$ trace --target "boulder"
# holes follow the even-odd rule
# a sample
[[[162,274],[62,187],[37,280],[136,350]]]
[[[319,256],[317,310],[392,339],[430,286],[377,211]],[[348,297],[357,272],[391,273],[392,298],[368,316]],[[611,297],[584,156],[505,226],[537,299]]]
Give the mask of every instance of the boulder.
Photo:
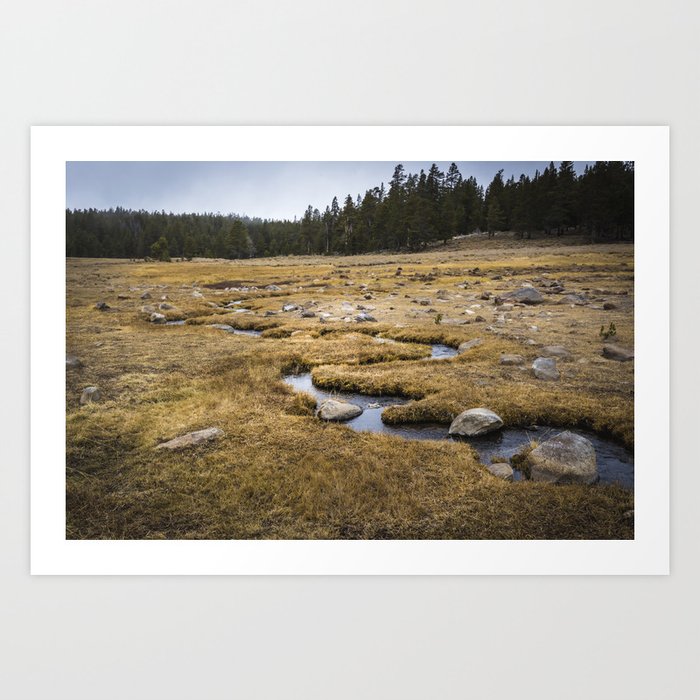
[[[604,302],[603,307],[604,310],[614,310],[618,307],[615,303],[607,301],[608,302]]]
[[[503,354],[500,358],[500,364],[508,366],[516,366],[524,364],[524,359],[521,355],[513,354]]]
[[[219,438],[224,434],[222,430],[216,427],[212,427],[202,430],[196,431],[182,435],[171,440],[157,445],[155,449],[163,449],[174,450],[202,444]]]
[[[375,317],[368,313],[364,312],[363,312],[358,315],[354,318],[358,322],[375,322],[377,321]]]
[[[300,313],[301,318],[312,318],[316,316],[315,312],[314,312],[310,310],[305,310]]]
[[[458,353],[461,354],[469,350],[482,344],[482,338],[476,338],[464,342],[459,345],[457,349]]]
[[[162,310],[172,310],[175,308],[173,305],[164,302],[159,305],[159,309]]]
[[[487,469],[492,475],[507,481],[513,481],[514,475],[514,471],[510,464],[506,463],[494,463],[485,465]]]
[[[544,296],[533,287],[524,287],[517,290],[502,295],[502,300],[508,300],[513,302],[526,304],[530,305],[539,304],[544,301]]]
[[[598,474],[595,449],[590,441],[584,437],[569,431],[565,431],[541,444],[529,453],[527,460],[530,470],[530,476],[533,481],[542,481],[560,484],[592,484],[598,480]]]
[[[162,314],[155,312],[150,314],[149,321],[152,323],[158,324],[162,324],[166,322],[166,317]]]
[[[94,386],[89,386],[84,389],[81,394],[80,401],[80,405],[85,405],[89,403],[99,402],[102,397],[100,390]]]
[[[532,367],[535,377],[542,380],[548,380],[552,381],[560,379],[560,374],[556,364],[556,358],[540,357],[533,362]]]
[[[605,358],[622,362],[634,360],[634,351],[625,348],[619,345],[611,343],[608,343],[603,346],[602,354]]]
[[[143,300],[149,300],[153,297],[152,296],[149,292],[145,292],[139,297]]]
[[[503,421],[499,416],[489,409],[485,408],[469,409],[459,414],[452,422],[448,430],[449,435],[453,435],[470,437],[482,435],[500,429],[503,425]]]
[[[360,415],[364,412],[361,407],[351,403],[334,399],[327,399],[322,402],[317,411],[316,415],[323,420],[330,421],[347,421]]]
[[[289,312],[294,311],[299,309],[299,307],[295,304],[287,304],[283,305],[282,310],[284,312]]]

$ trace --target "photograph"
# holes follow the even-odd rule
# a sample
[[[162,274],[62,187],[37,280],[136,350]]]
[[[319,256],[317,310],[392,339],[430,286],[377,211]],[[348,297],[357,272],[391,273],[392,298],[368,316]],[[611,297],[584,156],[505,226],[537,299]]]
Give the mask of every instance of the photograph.
[[[70,540],[629,540],[635,537],[635,161],[414,159],[398,160],[69,160],[65,162],[65,539]]]

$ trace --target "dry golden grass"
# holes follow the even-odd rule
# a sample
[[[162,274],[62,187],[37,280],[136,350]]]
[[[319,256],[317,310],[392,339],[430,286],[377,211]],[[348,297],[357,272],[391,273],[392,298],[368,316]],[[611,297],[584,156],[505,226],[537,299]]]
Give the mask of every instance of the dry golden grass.
[[[280,378],[289,371],[312,369],[317,384],[374,394],[403,395],[416,400],[385,411],[387,421],[449,421],[457,412],[482,404],[496,410],[508,425],[544,424],[586,427],[609,434],[633,447],[633,363],[617,363],[601,358],[600,326],[615,322],[620,344],[633,345],[633,249],[629,246],[564,245],[552,240],[541,245],[498,238],[461,241],[425,253],[345,258],[291,258],[244,261],[201,261],[154,264],[104,260],[67,261],[67,350],[81,359],[83,367],[67,370],[67,537],[72,538],[632,538],[633,526],[623,513],[633,508],[633,493],[614,487],[561,487],[529,482],[508,484],[489,475],[466,443],[404,440],[375,434],[359,434],[342,425],[324,424],[313,417],[313,401],[287,387]],[[557,294],[541,306],[505,308],[479,298],[484,290],[498,295],[536,277],[561,280],[567,291],[588,293],[590,305],[556,304]],[[173,454],[153,449],[158,442],[211,425],[224,429],[224,437],[213,443]],[[565,345],[572,358],[559,361],[560,382],[541,382],[528,369],[542,345]],[[458,344],[479,336],[483,344],[452,360],[429,361],[429,343]],[[157,307],[163,294],[176,309],[162,311],[170,319],[188,319],[185,326],[150,325],[142,305]],[[371,306],[378,323],[344,322],[343,302]],[[289,302],[331,314],[326,323],[279,310]],[[229,334],[206,326],[215,322],[264,331],[262,337]],[[81,389],[97,384],[105,397],[101,403],[79,407]],[[500,353],[524,355],[525,368],[500,366]],[[204,287],[227,280],[259,289],[240,292]],[[249,313],[237,313],[225,303],[240,300]],[[113,307],[105,312],[93,308],[101,299]],[[267,284],[281,285],[282,292],[263,291]],[[614,310],[602,310],[603,299],[616,303]],[[413,302],[422,297],[431,300],[428,307]],[[398,342],[378,343],[375,334]],[[193,296],[193,284],[204,296]],[[152,300],[139,299],[148,290]]]

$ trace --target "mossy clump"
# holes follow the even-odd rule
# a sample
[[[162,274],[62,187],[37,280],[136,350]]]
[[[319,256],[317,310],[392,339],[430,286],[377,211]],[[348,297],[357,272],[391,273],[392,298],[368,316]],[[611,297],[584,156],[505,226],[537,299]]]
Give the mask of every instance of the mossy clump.
[[[521,472],[527,479],[531,479],[531,469],[529,459],[530,453],[538,446],[538,442],[533,440],[521,447],[510,459],[510,463],[513,468]]]

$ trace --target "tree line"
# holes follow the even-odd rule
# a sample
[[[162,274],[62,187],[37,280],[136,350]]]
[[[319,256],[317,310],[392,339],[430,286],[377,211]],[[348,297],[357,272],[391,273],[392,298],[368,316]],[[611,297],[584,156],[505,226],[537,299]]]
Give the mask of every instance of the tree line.
[[[322,211],[310,204],[300,218],[288,221],[208,213],[179,214],[141,211],[119,208],[106,210],[80,209],[66,211],[66,256],[74,257],[155,258],[159,259],[203,257],[236,258],[298,254],[348,254],[401,249],[417,250],[435,242],[445,242],[455,236],[485,231],[492,235],[499,231],[513,231],[523,239],[538,234],[559,236],[574,232],[587,234],[593,242],[605,240],[634,240],[634,163],[600,160],[577,175],[572,161],[562,161],[557,168],[552,161],[542,172],[505,179],[500,169],[485,189],[473,177],[463,178],[455,162],[443,173],[436,164],[418,173],[407,173],[402,164],[397,164],[387,188],[383,183],[354,198],[348,194],[341,204],[336,196]]]

